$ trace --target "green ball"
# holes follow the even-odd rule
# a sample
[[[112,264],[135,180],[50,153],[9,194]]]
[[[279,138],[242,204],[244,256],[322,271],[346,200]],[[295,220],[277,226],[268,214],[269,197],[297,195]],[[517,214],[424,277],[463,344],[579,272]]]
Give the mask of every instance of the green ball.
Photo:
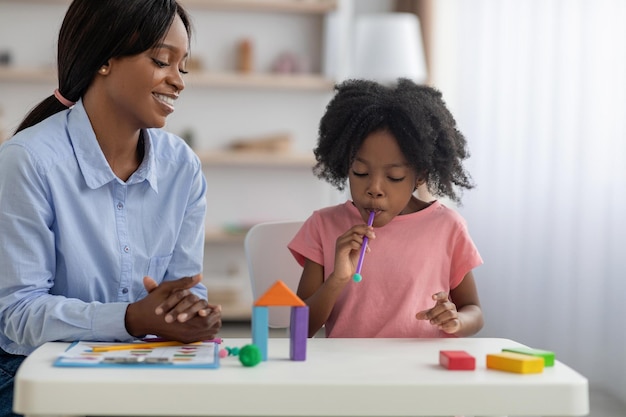
[[[261,362],[262,358],[261,357],[261,353],[259,349],[255,344],[249,344],[242,347],[239,351],[239,359],[241,363],[245,366],[250,367],[254,366]]]

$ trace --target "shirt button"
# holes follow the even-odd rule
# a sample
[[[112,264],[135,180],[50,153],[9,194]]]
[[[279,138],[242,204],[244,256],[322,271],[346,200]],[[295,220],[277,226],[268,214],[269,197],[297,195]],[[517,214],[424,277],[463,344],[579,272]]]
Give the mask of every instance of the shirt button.
[[[119,202],[117,205],[117,209],[119,210],[123,209],[124,206],[123,203]]]
[[[128,288],[123,288],[122,291],[123,294],[127,294],[128,292]]]
[[[127,246],[125,246],[123,250],[124,250],[124,252],[128,253],[130,250],[131,249]]]

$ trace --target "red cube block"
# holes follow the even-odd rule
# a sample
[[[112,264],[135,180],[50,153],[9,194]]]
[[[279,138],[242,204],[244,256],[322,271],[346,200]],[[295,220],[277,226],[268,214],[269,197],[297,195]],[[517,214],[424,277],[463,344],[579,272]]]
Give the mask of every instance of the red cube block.
[[[475,357],[469,354],[465,351],[456,350],[458,351],[450,350],[440,350],[439,361],[440,365],[450,370],[475,370]]]

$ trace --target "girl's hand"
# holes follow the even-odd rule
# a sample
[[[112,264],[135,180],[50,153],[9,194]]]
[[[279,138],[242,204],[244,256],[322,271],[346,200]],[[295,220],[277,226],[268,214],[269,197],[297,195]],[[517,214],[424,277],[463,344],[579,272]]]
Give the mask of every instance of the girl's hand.
[[[336,279],[343,281],[351,279],[356,270],[358,259],[363,242],[363,239],[366,235],[370,241],[375,238],[373,227],[363,224],[354,226],[342,235],[337,238],[336,244],[334,270],[333,274]],[[366,251],[370,251],[369,244]]]
[[[432,299],[436,302],[434,307],[430,309],[421,311],[416,314],[416,318],[419,320],[429,320],[431,324],[436,326],[441,330],[449,334],[456,334],[461,328],[461,322],[460,322],[456,305],[449,300],[448,295],[444,292],[440,292],[433,295]]]

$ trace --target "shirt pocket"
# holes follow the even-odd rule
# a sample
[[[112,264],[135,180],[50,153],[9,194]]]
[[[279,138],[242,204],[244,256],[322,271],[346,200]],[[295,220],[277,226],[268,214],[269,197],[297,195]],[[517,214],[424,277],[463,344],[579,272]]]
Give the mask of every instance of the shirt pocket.
[[[145,275],[149,276],[153,279],[159,284],[162,282],[172,257],[173,253],[163,256],[157,256],[150,258],[147,270]]]

